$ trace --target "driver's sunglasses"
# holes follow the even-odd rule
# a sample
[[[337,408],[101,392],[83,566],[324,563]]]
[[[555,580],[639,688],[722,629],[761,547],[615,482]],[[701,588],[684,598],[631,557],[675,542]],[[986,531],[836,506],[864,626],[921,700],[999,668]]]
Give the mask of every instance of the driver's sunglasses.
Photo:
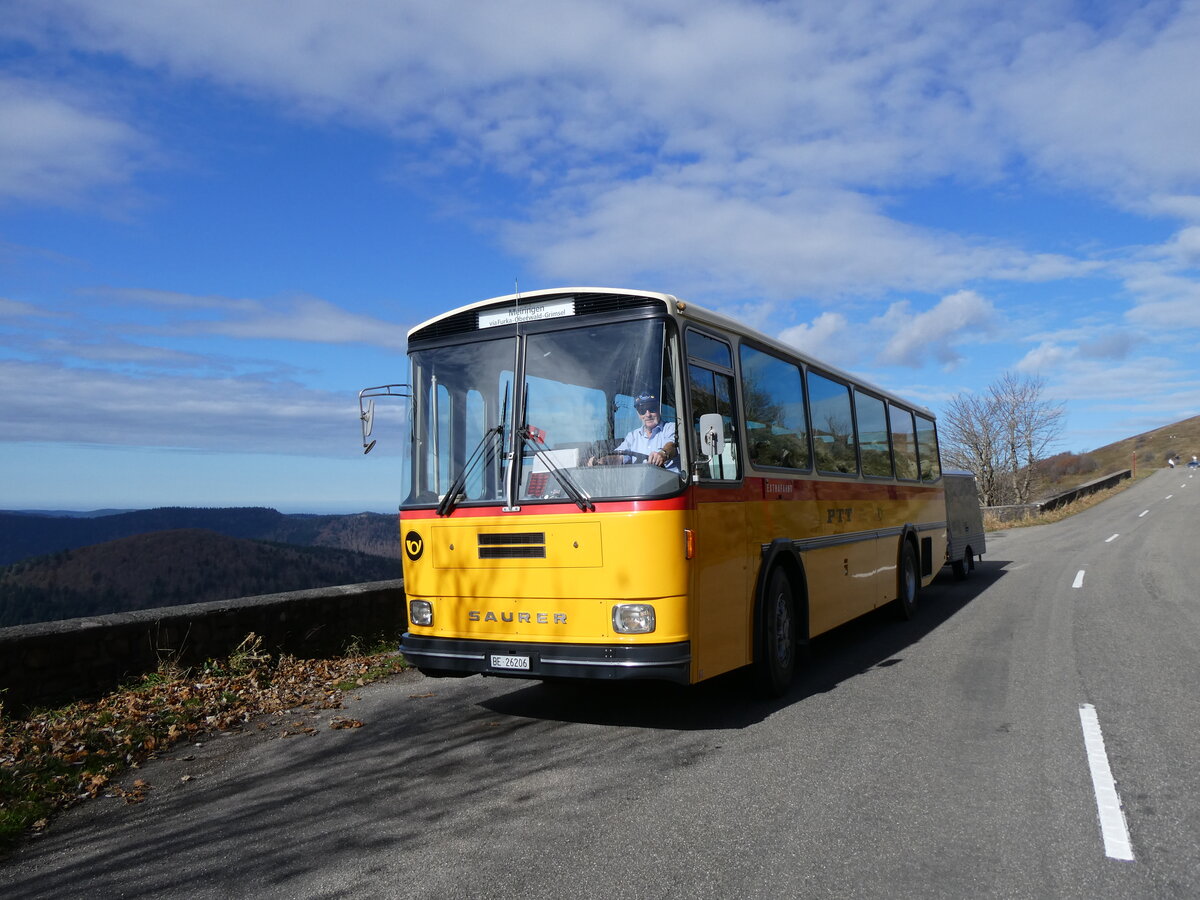
[[[644,415],[651,412],[657,414],[659,413],[660,409],[658,406],[639,406],[635,408],[639,415]]]

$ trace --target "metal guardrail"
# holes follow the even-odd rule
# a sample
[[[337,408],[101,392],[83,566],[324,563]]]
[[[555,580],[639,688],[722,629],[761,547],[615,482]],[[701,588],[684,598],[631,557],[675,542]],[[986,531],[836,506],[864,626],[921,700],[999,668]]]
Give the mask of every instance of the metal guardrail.
[[[1058,508],[1079,498],[1114,486],[1120,482],[1132,478],[1132,469],[1128,469],[1103,476],[1032,504],[1009,505],[982,507],[983,512],[992,516],[1002,522],[1016,521],[1038,513]]]

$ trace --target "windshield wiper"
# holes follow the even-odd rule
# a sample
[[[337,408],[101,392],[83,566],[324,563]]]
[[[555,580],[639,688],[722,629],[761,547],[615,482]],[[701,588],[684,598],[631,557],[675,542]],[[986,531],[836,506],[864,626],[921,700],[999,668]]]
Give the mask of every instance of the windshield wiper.
[[[486,453],[494,451],[494,439],[503,433],[505,425],[501,424],[488,429],[485,433],[467,461],[439,503],[437,510],[438,516],[449,516],[453,511],[457,503],[457,499],[471,473]]]
[[[524,445],[532,448],[536,456],[554,476],[566,492],[582,511],[594,511],[595,508],[588,495],[575,484],[566,471],[557,465],[546,450],[548,450],[541,437],[541,432],[526,425],[518,431]]]

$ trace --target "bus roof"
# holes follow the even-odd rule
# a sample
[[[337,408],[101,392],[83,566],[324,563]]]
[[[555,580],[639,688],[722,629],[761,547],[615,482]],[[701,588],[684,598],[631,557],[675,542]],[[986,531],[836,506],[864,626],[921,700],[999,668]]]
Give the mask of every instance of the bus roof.
[[[437,324],[469,312],[516,303],[532,302],[549,298],[579,294],[626,296],[660,301],[668,313],[676,318],[710,326],[748,339],[759,345],[772,349],[782,355],[795,357],[810,365],[887,399],[892,400],[931,419],[936,418],[930,409],[919,406],[895,393],[871,383],[827,361],[809,354],[727,316],[669,294],[658,292],[602,287],[572,286],[509,294],[474,302],[443,313],[425,321],[409,330],[408,338]]]

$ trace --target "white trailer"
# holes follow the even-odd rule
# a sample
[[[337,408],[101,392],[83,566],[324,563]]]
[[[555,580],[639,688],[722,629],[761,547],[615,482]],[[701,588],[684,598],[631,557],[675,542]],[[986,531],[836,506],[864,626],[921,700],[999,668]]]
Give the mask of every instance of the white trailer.
[[[948,470],[943,472],[948,534],[946,562],[950,565],[956,579],[964,579],[975,566],[975,561],[980,558],[986,550],[986,541],[981,509],[979,504],[974,475],[969,472]]]

